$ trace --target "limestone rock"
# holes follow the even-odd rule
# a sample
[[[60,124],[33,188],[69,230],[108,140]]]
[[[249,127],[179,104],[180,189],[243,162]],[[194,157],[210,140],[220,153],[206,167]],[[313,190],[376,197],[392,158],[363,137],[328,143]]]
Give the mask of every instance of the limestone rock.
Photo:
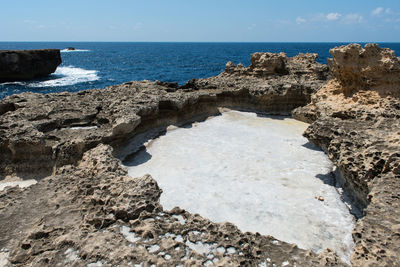
[[[329,73],[327,66],[315,62],[317,54],[303,54],[289,59],[283,54],[257,54],[249,67],[227,64],[227,70],[216,77],[194,80],[183,86],[159,82],[135,81],[99,90],[44,95],[31,93],[10,96],[0,101],[0,180],[10,176],[38,179],[38,183],[26,189],[10,188],[0,193],[0,260],[16,266],[54,266],[59,265],[86,266],[91,263],[115,266],[125,266],[130,264],[157,265],[245,265],[345,266],[333,251],[328,249],[319,255],[257,233],[243,233],[230,223],[219,224],[177,208],[166,212],[159,202],[161,190],[151,176],[129,177],[118,159],[135,149],[127,146],[132,138],[142,138],[144,133],[158,134],[171,124],[176,126],[218,114],[218,107],[249,110],[286,115],[293,111],[295,117],[312,123],[305,133],[307,138],[327,151],[342,175],[344,186],[360,204],[363,212],[356,224],[353,235],[356,245],[351,262],[353,266],[399,266],[400,206],[400,154],[400,101],[396,92],[397,64],[392,52],[370,45],[363,49],[353,45],[333,50],[331,64],[334,77]],[[208,248],[207,254],[197,250],[195,244]],[[345,52],[355,58],[354,63],[346,59]],[[237,252],[228,255],[228,247]],[[381,73],[381,78],[371,72]]]
[[[398,229],[392,226],[400,224],[400,202],[399,194],[400,186],[398,168],[400,161],[398,153],[400,149],[400,128],[399,59],[394,56],[394,52],[388,49],[382,49],[374,44],[368,44],[363,48],[357,44],[331,49],[332,58],[328,63],[335,77],[312,96],[311,103],[304,107],[297,108],[293,112],[293,117],[313,124],[303,133],[309,140],[326,150],[338,168],[343,180],[343,185],[352,193],[352,197],[359,203],[363,210],[363,216],[357,223],[353,233],[356,246],[351,261],[354,266],[392,266],[399,265],[400,242]]]
[[[241,63],[236,66],[231,62],[227,62],[225,73],[233,73],[247,75],[251,75],[259,77],[265,77],[273,75],[283,75],[288,73],[286,66],[287,57],[285,53],[281,53],[277,54],[273,53],[255,53],[251,55],[251,63],[249,67],[245,68]]]
[[[343,87],[346,93],[350,93],[360,90],[373,90],[383,94],[388,94],[400,97],[400,60],[395,55],[394,51],[387,48],[381,48],[376,44],[367,44],[364,49],[360,44],[350,44],[352,45],[338,47],[330,50],[333,59],[328,59],[329,66],[334,75]]]
[[[58,169],[56,173],[42,180],[28,190],[11,189],[6,192],[0,192],[0,212],[0,247],[7,247],[10,252],[6,259],[12,266],[26,265],[41,266],[62,264],[69,266],[86,266],[91,263],[100,262],[104,265],[127,266],[131,264],[155,265],[201,265],[213,263],[220,266],[228,263],[235,266],[261,264],[267,260],[278,265],[288,262],[300,266],[319,266],[321,262],[334,262],[336,266],[344,266],[333,252],[316,255],[311,252],[300,249],[294,245],[280,242],[269,236],[239,231],[237,227],[229,223],[214,223],[198,215],[177,208],[164,212],[158,200],[162,192],[153,178],[149,175],[135,178],[127,176],[120,162],[114,157],[110,146],[101,144],[85,153],[80,161],[75,165],[66,165]],[[9,224],[10,217],[21,223]],[[235,252],[229,254],[228,249]]]
[[[161,191],[154,179],[148,176],[134,178],[127,176],[118,159],[137,148],[126,147],[129,140],[151,130],[161,131],[171,124],[178,125],[219,113],[218,107],[247,108],[277,114],[289,114],[293,108],[304,105],[309,102],[311,94],[325,84],[327,80],[313,74],[316,62],[300,63],[286,59],[284,67],[291,71],[284,75],[273,75],[267,79],[249,74],[245,76],[223,73],[219,76],[206,79],[192,80],[183,86],[162,82],[136,81],[109,87],[103,90],[91,90],[74,93],[61,93],[46,95],[28,93],[10,96],[0,101],[0,178],[15,176],[40,180],[37,184],[26,189],[12,188],[0,193],[0,246],[9,249],[8,261],[15,265],[67,265],[86,266],[91,263],[101,262],[105,265],[152,264],[165,265],[193,264],[238,265],[255,265],[265,263],[267,258],[274,264],[281,265],[287,262],[298,265],[317,266],[324,259],[342,264],[335,253],[318,255],[283,242],[278,242],[274,238],[251,233],[243,233],[229,223],[217,224],[178,208],[168,212],[163,210],[159,202]],[[209,256],[195,249],[197,242],[210,249]],[[270,58],[282,60],[282,54]],[[236,253],[227,254],[227,248]],[[328,75],[326,66],[323,74]],[[14,224],[8,223],[12,217]]]
[[[316,61],[318,54],[300,54],[292,58],[288,58],[285,53],[281,53],[277,54],[273,53],[263,53],[259,52],[251,55],[251,62],[250,66],[246,68],[240,63],[236,66],[231,61],[226,64],[225,74],[230,74],[266,78],[278,75],[296,75],[294,74],[302,75],[306,74],[318,76],[318,79],[322,80],[327,79],[330,75],[326,66],[322,64],[318,64]]]
[[[70,164],[81,158],[84,152],[101,143],[116,144],[124,142],[138,131],[143,131],[152,127],[165,127],[169,124],[182,123],[197,117],[204,117],[218,113],[218,107],[223,106],[233,108],[248,108],[276,114],[290,114],[291,110],[309,102],[312,93],[318,90],[326,81],[310,74],[319,63],[295,64],[289,57],[287,67],[291,69],[291,73],[281,76],[273,76],[267,80],[261,77],[222,74],[216,77],[189,81],[186,85],[180,87],[174,84],[158,82],[131,82],[101,90],[91,90],[74,93],[61,93],[46,95],[27,93],[7,97],[0,102],[0,178],[15,173],[25,177],[36,176],[43,177],[52,173],[53,169],[66,164]]]
[[[273,54],[275,53],[254,53],[251,57],[251,64],[249,67],[249,72],[253,72],[257,76],[265,76],[273,74],[287,74],[288,72],[286,68],[286,62],[285,62],[287,58],[285,53]]]
[[[0,82],[27,80],[46,76],[54,72],[58,66],[62,63],[60,52],[58,49],[45,49],[41,50],[0,50]],[[1,114],[1,107],[0,112]]]

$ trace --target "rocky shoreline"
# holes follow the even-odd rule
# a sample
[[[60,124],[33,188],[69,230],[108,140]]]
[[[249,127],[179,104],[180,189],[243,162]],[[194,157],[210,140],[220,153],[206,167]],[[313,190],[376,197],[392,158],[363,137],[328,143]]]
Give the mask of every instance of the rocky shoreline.
[[[331,159],[338,167],[344,179],[344,185],[364,209],[364,216],[357,222],[353,235],[356,245],[351,261],[353,266],[391,266],[399,264],[400,223],[399,204],[399,146],[400,124],[399,80],[400,63],[392,51],[372,45],[350,45],[333,49],[329,67],[316,62],[317,54],[302,54],[288,59],[285,54],[257,53],[252,55],[251,65],[247,68],[228,63],[225,72],[215,77],[190,81],[184,86],[162,82],[136,81],[99,90],[89,90],[76,93],[59,93],[44,95],[29,93],[10,96],[0,101],[0,180],[35,179],[39,182],[25,190],[15,187],[0,191],[0,254],[10,266],[22,266],[31,264],[35,266],[60,265],[84,266],[100,262],[105,266],[137,264],[152,265],[249,265],[345,266],[333,251],[326,250],[319,255],[257,233],[243,233],[230,223],[217,224],[178,208],[165,212],[159,202],[161,190],[151,176],[133,178],[128,176],[120,161],[128,152],[125,146],[139,134],[154,129],[161,131],[171,124],[178,126],[218,114],[219,107],[287,115],[311,123],[305,134],[308,139],[327,151]],[[209,248],[211,256],[201,253],[200,244]]]

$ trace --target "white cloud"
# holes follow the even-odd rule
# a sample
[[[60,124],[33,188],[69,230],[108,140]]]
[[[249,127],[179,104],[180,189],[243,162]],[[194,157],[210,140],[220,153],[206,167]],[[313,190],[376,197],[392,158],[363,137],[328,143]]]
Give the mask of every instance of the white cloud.
[[[254,29],[256,26],[256,24],[251,24],[253,25],[248,26],[248,30],[250,31]]]
[[[38,23],[34,20],[30,20],[29,19],[22,21],[27,24],[34,24]]]
[[[292,21],[287,19],[279,19],[275,22],[279,23],[277,24],[288,25],[292,24]]]
[[[372,11],[371,12],[371,16],[375,18],[380,20],[380,22],[389,23],[396,23],[398,22],[400,18],[400,14],[398,11],[394,10],[393,10],[390,8],[378,7]]]
[[[141,22],[137,22],[134,26],[134,30],[137,31],[142,29],[143,25],[143,23]]]
[[[338,13],[330,13],[326,15],[326,19],[330,21],[334,21],[339,19],[342,15]]]
[[[296,19],[296,23],[299,24],[301,24],[307,22],[306,19],[305,19],[301,17],[297,17]]]
[[[323,13],[317,13],[315,14],[309,15],[306,20],[310,22],[314,22],[318,21],[317,22],[321,21],[326,20],[326,15]]]
[[[384,10],[384,8],[382,7],[378,7],[372,11],[371,14],[373,16],[380,16]]]
[[[365,20],[363,16],[357,13],[342,14],[337,12],[331,12],[327,14],[323,13],[317,13],[309,15],[304,17],[298,16],[295,20],[297,24],[302,24],[307,23],[314,24],[318,24],[331,22],[335,22],[345,24],[356,24],[365,22]]]
[[[343,23],[348,24],[352,24],[361,23],[365,20],[364,19],[360,14],[354,13],[349,14],[345,15],[341,21]]]
[[[25,20],[22,22],[28,25],[26,26],[32,29],[44,29],[52,27],[52,26],[45,25],[43,24],[38,24],[40,23],[34,20],[29,19]]]

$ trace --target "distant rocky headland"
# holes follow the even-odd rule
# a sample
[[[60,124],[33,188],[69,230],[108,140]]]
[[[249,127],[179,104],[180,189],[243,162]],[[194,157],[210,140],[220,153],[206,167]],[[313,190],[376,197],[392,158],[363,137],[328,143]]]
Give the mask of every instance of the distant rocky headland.
[[[46,95],[30,93],[9,96],[0,101],[0,182],[33,179],[40,181],[25,189],[10,187],[0,192],[0,260],[8,266],[54,266],[59,265],[84,266],[93,263],[109,266],[128,266],[134,264],[165,266],[182,266],[203,265],[210,260],[197,246],[221,247],[225,250],[210,250],[216,266],[347,266],[334,251],[327,249],[318,254],[258,233],[242,232],[232,223],[216,223],[178,208],[168,211],[164,210],[159,201],[162,191],[150,175],[136,178],[128,176],[120,160],[127,153],[126,146],[131,138],[154,129],[162,131],[172,124],[178,126],[219,114],[219,107],[291,116],[310,124],[304,135],[312,142],[325,150],[338,169],[337,175],[342,177],[343,186],[363,211],[363,216],[357,220],[353,233],[355,247],[351,259],[352,266],[395,266],[400,264],[400,63],[393,51],[370,44],[363,47],[357,44],[333,48],[328,66],[316,62],[317,54],[302,54],[289,58],[285,54],[259,53],[252,54],[250,67],[228,63],[225,71],[215,77],[191,80],[184,86],[173,83],[142,81],[135,81],[97,90],[88,90],[75,93],[55,93]]]
[[[46,76],[54,72],[61,63],[62,61],[59,49],[44,49],[42,50],[0,50],[0,82],[9,82],[14,81],[29,80]]]

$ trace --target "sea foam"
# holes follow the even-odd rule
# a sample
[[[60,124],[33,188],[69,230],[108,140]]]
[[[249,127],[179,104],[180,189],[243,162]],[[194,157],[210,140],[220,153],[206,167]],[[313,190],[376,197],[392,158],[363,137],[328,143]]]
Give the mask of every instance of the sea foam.
[[[45,87],[64,86],[75,85],[73,84],[95,81],[101,78],[97,75],[98,71],[94,70],[87,70],[79,68],[72,66],[62,66],[57,68],[56,72],[50,75],[50,79],[44,81],[27,83],[26,85],[30,87]]]
[[[73,50],[63,49],[64,50],[60,50],[60,52],[65,53],[80,52],[90,52],[90,50],[84,49],[77,49]]]

